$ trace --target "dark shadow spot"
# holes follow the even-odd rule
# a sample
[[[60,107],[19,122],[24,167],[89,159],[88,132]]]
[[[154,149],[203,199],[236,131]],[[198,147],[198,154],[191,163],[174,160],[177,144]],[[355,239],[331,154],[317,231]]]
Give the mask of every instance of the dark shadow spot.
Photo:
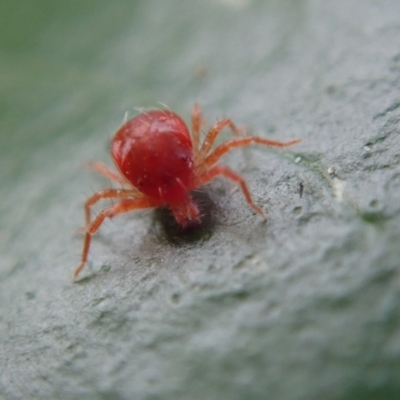
[[[277,131],[277,127],[274,125],[270,125],[268,128],[268,132],[271,133],[275,133]]]
[[[35,298],[35,292],[31,291],[27,291],[25,294],[27,300],[31,300]]]
[[[208,271],[211,272],[215,272],[217,270],[214,264],[210,264],[208,267]]]
[[[387,218],[382,212],[370,210],[371,211],[364,211],[360,213],[360,216],[365,222],[373,224],[379,224],[384,222],[388,219]]]
[[[243,290],[239,290],[234,293],[233,293],[232,297],[239,300],[242,300],[246,299],[251,296],[251,293],[248,291],[244,289]]]
[[[111,270],[111,266],[106,264],[103,264],[100,269],[103,272],[109,272]]]
[[[242,301],[247,299],[251,296],[251,292],[245,289],[238,289],[233,291],[223,292],[212,293],[206,298],[209,302],[228,305],[229,304],[234,304],[238,302],[238,301]]]
[[[300,182],[299,185],[299,194],[300,198],[302,198],[304,189],[304,186],[302,182]]]
[[[201,220],[199,224],[195,224],[185,227],[180,226],[176,221],[168,207],[161,207],[156,209],[154,213],[155,222],[160,226],[163,237],[170,243],[177,245],[207,240],[211,237],[215,227],[215,220],[214,216],[215,204],[211,199],[207,192],[203,191],[196,191],[191,194],[193,199],[196,203],[200,211],[201,216]]]
[[[302,211],[302,207],[300,206],[296,206],[293,210],[294,214],[299,215],[300,215]]]
[[[375,120],[375,119],[386,116],[387,114],[392,112],[396,110],[400,107],[400,101],[396,100],[398,101],[395,101],[383,111],[374,115],[373,119]]]
[[[334,85],[330,85],[326,87],[326,93],[329,95],[334,95],[338,92],[338,88]]]
[[[73,281],[74,284],[78,284],[78,285],[87,283],[88,282],[92,280],[95,276],[96,275],[92,273],[89,275],[85,276],[81,278],[79,277]]]
[[[180,299],[181,297],[179,293],[173,293],[171,296],[171,301],[176,304],[180,302]]]
[[[370,201],[369,205],[374,208],[377,208],[379,204],[378,200],[374,199]]]

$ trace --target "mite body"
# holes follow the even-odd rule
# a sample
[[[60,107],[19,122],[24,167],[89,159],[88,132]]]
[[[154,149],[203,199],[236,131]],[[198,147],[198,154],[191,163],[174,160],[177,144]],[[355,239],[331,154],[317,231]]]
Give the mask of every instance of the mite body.
[[[242,131],[229,119],[220,120],[210,128],[204,140],[200,142],[200,129],[203,122],[199,105],[194,105],[192,113],[192,128],[191,133],[181,117],[169,110],[154,110],[143,113],[124,123],[112,138],[111,155],[118,172],[112,170],[98,162],[92,163],[93,168],[108,178],[120,184],[121,189],[110,189],[99,191],[86,200],[85,207],[86,229],[81,262],[74,272],[74,279],[78,276],[87,261],[92,236],[97,231],[104,220],[129,211],[168,205],[178,223],[183,227],[200,222],[200,214],[198,208],[189,193],[220,176],[231,180],[239,186],[249,206],[263,217],[263,211],[253,201],[245,181],[241,176],[227,167],[217,163],[224,154],[236,148],[257,144],[276,147],[287,147],[300,142],[298,139],[287,142],[279,142],[255,136],[251,137],[241,136]],[[112,199],[117,200],[114,204],[100,212],[95,219],[91,219],[91,207],[101,199]],[[225,128],[230,128],[236,137],[216,147],[212,147],[219,134]]]

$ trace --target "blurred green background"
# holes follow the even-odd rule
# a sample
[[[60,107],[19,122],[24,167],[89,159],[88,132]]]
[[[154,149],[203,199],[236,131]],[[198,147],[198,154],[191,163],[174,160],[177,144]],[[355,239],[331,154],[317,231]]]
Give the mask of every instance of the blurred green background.
[[[362,399],[398,399],[400,395],[400,283],[399,279],[400,199],[400,3],[396,0],[340,0],[335,2],[286,0],[124,1],[51,2],[47,0],[4,1],[0,5],[0,376],[0,397],[7,399]],[[73,284],[70,277],[80,258],[81,238],[74,234],[83,222],[83,200],[95,191],[111,185],[84,168],[88,161],[97,159],[111,165],[108,151],[110,140],[126,114],[135,116],[137,107],[160,107],[163,102],[189,122],[191,106],[198,101],[209,124],[227,116],[262,136],[278,140],[302,138],[302,144],[282,152],[257,148],[233,152],[223,160],[246,178],[255,200],[267,214],[267,224],[254,214],[233,186],[216,180],[206,191],[215,204],[213,234],[193,243],[171,244],[154,212],[133,213],[104,224],[91,249],[90,262],[81,282]]]

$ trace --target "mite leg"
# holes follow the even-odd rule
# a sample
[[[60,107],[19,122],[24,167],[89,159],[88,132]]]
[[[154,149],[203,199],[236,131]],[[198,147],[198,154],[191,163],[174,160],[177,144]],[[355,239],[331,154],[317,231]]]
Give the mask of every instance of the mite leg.
[[[192,110],[192,143],[194,154],[196,155],[199,149],[200,135],[200,131],[203,121],[202,113],[200,107],[197,103],[195,103]]]
[[[84,267],[87,261],[91,240],[92,237],[106,218],[112,218],[118,214],[127,212],[138,209],[142,209],[150,207],[156,206],[156,204],[152,204],[148,199],[143,198],[141,199],[124,199],[116,204],[101,211],[88,228],[85,236],[83,249],[82,253],[81,262],[74,272],[73,278],[76,279],[79,274]]]
[[[255,204],[252,199],[250,192],[244,179],[238,174],[233,171],[227,167],[222,165],[218,165],[211,168],[204,174],[200,178],[199,186],[203,185],[209,182],[215,178],[221,176],[226,178],[238,184],[249,206],[255,211],[259,214],[265,219],[266,218],[262,209]]]
[[[213,145],[218,136],[223,129],[229,127],[235,135],[241,135],[246,130],[242,128],[238,128],[230,119],[223,119],[212,126],[207,135],[200,149],[196,158],[196,164],[201,168],[204,160],[207,156]]]
[[[121,199],[130,197],[131,198],[138,198],[136,191],[129,190],[125,189],[106,189],[108,190],[103,190],[95,193],[86,200],[84,205],[85,211],[85,219],[86,227],[90,225],[91,219],[91,207],[100,200],[114,198]]]
[[[242,138],[236,138],[228,141],[220,145],[207,156],[204,161],[204,168],[209,168],[215,164],[223,155],[235,148],[244,147],[256,144],[273,147],[279,147],[281,148],[291,146],[302,141],[299,139],[292,140],[288,142],[283,142],[275,141],[258,137],[244,137]]]
[[[88,164],[89,168],[99,173],[112,181],[117,182],[124,186],[130,185],[129,184],[129,182],[128,182],[120,175],[104,164],[100,162],[96,161],[93,161]]]

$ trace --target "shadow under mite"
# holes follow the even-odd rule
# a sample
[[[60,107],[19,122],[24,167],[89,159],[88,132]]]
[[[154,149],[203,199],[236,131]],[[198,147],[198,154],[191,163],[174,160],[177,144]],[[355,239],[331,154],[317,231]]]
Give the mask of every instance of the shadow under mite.
[[[184,227],[178,224],[168,206],[158,207],[154,212],[153,222],[160,227],[160,232],[163,237],[163,239],[175,245],[194,243],[200,241],[209,239],[213,232],[216,224],[215,215],[215,210],[216,206],[214,202],[206,191],[202,190],[190,193],[192,197],[199,209],[201,218],[200,222]]]

